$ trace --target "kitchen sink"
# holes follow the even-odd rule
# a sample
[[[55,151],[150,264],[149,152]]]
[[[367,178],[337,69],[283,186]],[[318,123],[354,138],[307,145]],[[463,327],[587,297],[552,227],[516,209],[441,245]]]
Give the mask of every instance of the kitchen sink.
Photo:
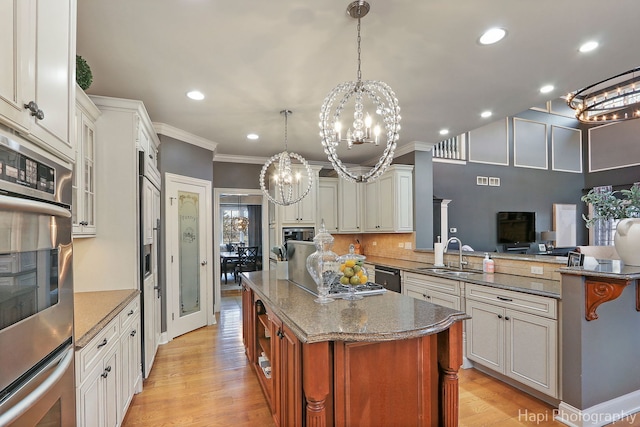
[[[471,274],[473,273],[471,272],[463,271],[440,268],[424,267],[426,268],[421,268],[418,270],[439,274],[458,277],[466,277]]]

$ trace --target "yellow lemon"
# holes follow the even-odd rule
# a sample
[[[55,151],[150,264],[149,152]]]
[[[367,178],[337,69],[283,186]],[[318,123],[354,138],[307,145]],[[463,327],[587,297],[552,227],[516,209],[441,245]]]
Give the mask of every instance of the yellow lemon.
[[[360,279],[361,283],[367,283],[368,281],[368,277],[364,275],[360,276]]]
[[[345,264],[341,264],[339,268],[340,272],[343,272],[345,270],[346,266]]]
[[[355,260],[348,260],[344,262],[347,267],[353,267],[355,264],[356,263]]]

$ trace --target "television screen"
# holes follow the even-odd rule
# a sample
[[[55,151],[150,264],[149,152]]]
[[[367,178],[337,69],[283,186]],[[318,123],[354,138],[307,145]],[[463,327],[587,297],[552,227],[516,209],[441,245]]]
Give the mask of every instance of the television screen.
[[[531,243],[536,241],[535,218],[535,212],[498,212],[498,222],[497,226],[498,232],[498,243],[512,244],[519,243]]]

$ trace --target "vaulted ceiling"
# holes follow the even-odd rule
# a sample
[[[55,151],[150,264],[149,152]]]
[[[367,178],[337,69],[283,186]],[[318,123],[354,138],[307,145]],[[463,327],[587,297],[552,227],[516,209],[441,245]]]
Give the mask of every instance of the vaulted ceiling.
[[[356,79],[356,21],[345,14],[349,0],[294,1],[288,0],[106,0],[79,0],[78,9],[77,53],[87,59],[95,78],[87,93],[142,100],[154,122],[164,123],[217,144],[216,155],[268,157],[284,149],[284,119],[279,113],[284,107],[294,111],[288,122],[289,149],[313,161],[326,161],[319,138],[318,115],[324,98],[336,84]],[[518,1],[510,0],[370,0],[371,10],[362,21],[362,78],[387,82],[394,90],[403,110],[399,146],[417,142],[436,142],[444,138],[438,132],[446,127],[450,137],[526,109],[639,65],[635,44],[639,31],[640,2],[636,0],[597,1],[557,0]],[[381,148],[361,146],[340,154],[347,162],[360,163],[380,155]],[[477,38],[490,27],[505,27],[508,36],[493,46],[480,45]],[[600,47],[591,53],[578,53],[580,44],[595,39]],[[204,93],[204,101],[189,100],[184,94],[194,88]],[[556,88],[550,93],[542,95],[539,88],[549,83]],[[480,117],[481,111],[492,110],[493,116],[487,120]],[[255,142],[245,136],[253,131],[261,137]]]

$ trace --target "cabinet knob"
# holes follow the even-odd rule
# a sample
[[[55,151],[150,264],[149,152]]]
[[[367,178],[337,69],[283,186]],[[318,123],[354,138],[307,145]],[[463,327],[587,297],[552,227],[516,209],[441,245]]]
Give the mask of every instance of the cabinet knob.
[[[500,319],[502,319],[502,315],[498,314],[497,317]]]
[[[510,320],[509,316],[505,316],[505,320],[508,320],[506,321]]]
[[[44,114],[42,110],[40,109],[35,101],[31,101],[27,104],[24,104],[24,108],[29,110],[31,112],[31,116],[35,116],[36,118],[40,120],[44,119]]]
[[[107,338],[103,339],[102,343],[98,344],[97,348],[99,349],[100,348],[106,345],[107,343],[107,339],[105,339]]]
[[[207,265],[207,261],[205,260],[206,261],[202,261],[201,264],[203,266]]]
[[[132,330],[132,332],[130,334],[131,337],[134,337],[136,335],[137,331],[138,330]]]

